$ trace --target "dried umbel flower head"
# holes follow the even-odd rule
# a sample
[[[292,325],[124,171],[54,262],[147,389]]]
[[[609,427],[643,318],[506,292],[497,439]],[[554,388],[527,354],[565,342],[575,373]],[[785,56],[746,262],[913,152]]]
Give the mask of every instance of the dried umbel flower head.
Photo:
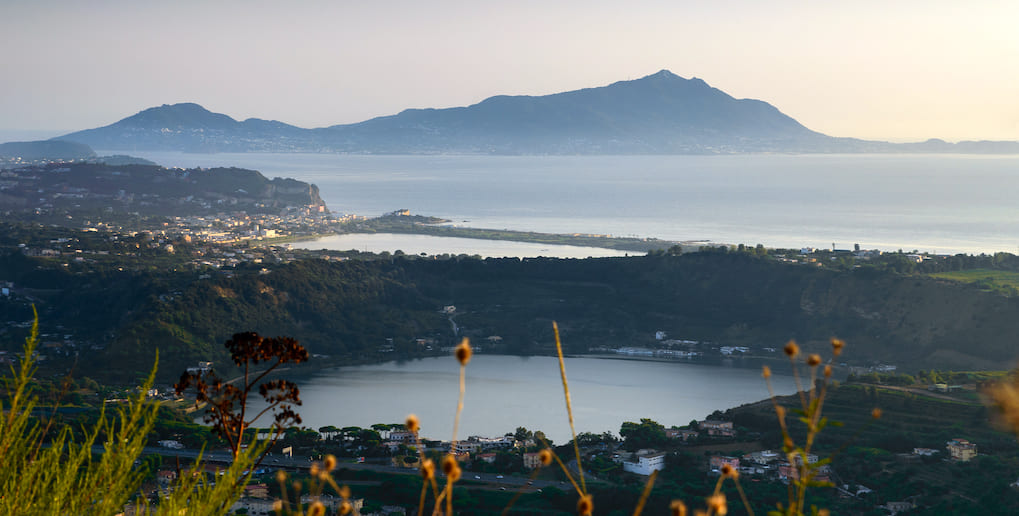
[[[314,477],[319,475],[320,471],[320,467],[318,463],[316,462],[317,463],[312,463],[312,464],[309,469],[309,474]]]
[[[330,472],[334,470],[337,464],[337,460],[335,456],[331,454],[326,455],[324,462],[324,467],[327,472]]]
[[[435,470],[435,462],[431,459],[425,459],[422,463],[420,471],[422,476],[426,481],[430,480],[434,478]]]
[[[678,500],[673,500],[670,505],[670,512],[671,516],[687,516],[687,507],[682,501]]]
[[[876,420],[876,419],[880,419],[882,416],[882,410],[879,408],[874,408],[871,413],[871,417]]]
[[[577,505],[577,514],[580,516],[590,516],[593,511],[593,499],[590,494],[586,494],[581,496],[578,500]]]
[[[455,355],[459,363],[463,366],[467,365],[471,358],[473,353],[472,349],[467,338],[464,338],[461,342],[455,349]]]
[[[772,375],[770,367],[766,365],[762,367],[762,377],[766,379],[769,379]]]
[[[809,366],[814,367],[818,366],[822,360],[820,354],[811,354],[807,356],[806,362]]]
[[[345,501],[340,504],[338,510],[339,516],[344,516],[352,512],[352,506],[349,502]]]
[[[788,357],[792,358],[796,357],[799,353],[799,347],[795,341],[791,340],[787,342],[783,349],[784,352]]]
[[[721,494],[714,494],[708,498],[707,505],[710,513],[723,516],[727,513],[727,504],[725,496]]]
[[[442,467],[443,473],[446,475],[450,482],[455,482],[459,480],[461,474],[461,470],[455,456],[451,455],[447,455],[443,458]]]
[[[282,483],[286,481],[287,475],[284,471],[280,470],[279,469],[276,473],[275,478],[278,483]]]
[[[273,502],[273,511],[277,513],[281,513],[283,509],[283,501],[278,499]]]
[[[350,488],[346,485],[340,487],[339,493],[340,497],[341,497],[345,499],[349,499],[351,495],[351,493]]]
[[[827,365],[824,367],[824,371],[823,373],[826,378],[830,378],[832,375],[833,371],[831,365]]]
[[[323,503],[319,501],[315,501],[311,503],[308,509],[308,516],[324,516],[325,512],[325,508]]]
[[[845,345],[845,343],[842,339],[832,338],[830,342],[833,350],[833,356],[837,357],[841,354],[842,350]]]
[[[553,460],[553,456],[551,451],[547,449],[543,449],[539,451],[538,456],[539,460],[543,466],[547,466],[551,464]]]
[[[406,417],[405,426],[407,430],[414,433],[418,432],[420,428],[418,416],[411,414]]]

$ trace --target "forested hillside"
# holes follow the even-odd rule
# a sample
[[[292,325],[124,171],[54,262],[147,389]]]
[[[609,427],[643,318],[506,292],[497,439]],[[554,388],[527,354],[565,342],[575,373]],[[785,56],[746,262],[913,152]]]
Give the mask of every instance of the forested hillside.
[[[998,368],[1016,359],[1019,300],[969,285],[869,268],[840,271],[784,263],[740,253],[697,253],[688,255],[576,260],[546,259],[421,259],[410,257],[334,262],[307,260],[269,267],[241,266],[227,274],[195,271],[171,273],[112,271],[84,274],[36,268],[32,259],[10,256],[3,263],[9,277],[33,292],[43,314],[44,326],[87,338],[99,347],[78,360],[118,365],[122,371],[147,371],[158,347],[164,371],[174,372],[201,359],[227,363],[221,343],[238,331],[294,336],[314,352],[345,363],[405,358],[426,354],[455,343],[454,327],[490,351],[513,353],[549,353],[552,347],[551,320],[559,321],[568,351],[578,353],[602,346],[655,345],[654,332],[665,331],[671,338],[700,341],[706,355],[719,346],[777,347],[792,337],[808,347],[839,335],[851,344],[850,365],[895,364],[902,370]],[[0,304],[9,321],[25,317],[25,308],[8,301]],[[13,348],[15,330],[3,334]],[[452,317],[441,310],[451,305],[457,307]]]

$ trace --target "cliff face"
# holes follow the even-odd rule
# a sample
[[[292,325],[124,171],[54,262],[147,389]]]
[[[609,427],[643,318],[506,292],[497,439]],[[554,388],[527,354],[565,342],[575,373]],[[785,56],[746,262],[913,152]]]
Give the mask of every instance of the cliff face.
[[[303,182],[290,178],[275,178],[268,182],[265,194],[267,198],[303,205],[318,206],[325,206],[325,203],[320,196],[318,185]]]

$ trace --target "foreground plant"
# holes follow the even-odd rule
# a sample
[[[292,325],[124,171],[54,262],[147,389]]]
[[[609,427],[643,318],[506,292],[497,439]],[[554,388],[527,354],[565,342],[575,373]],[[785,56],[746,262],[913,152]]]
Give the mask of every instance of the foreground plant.
[[[796,443],[790,433],[787,421],[788,410],[778,402],[770,381],[771,369],[765,365],[762,371],[780,427],[783,439],[783,452],[793,472],[788,484],[788,499],[786,505],[778,504],[777,510],[768,512],[769,516],[801,516],[805,514],[805,502],[808,489],[818,487],[834,487],[831,482],[816,479],[823,468],[832,462],[832,456],[811,463],[808,458],[820,432],[828,426],[841,426],[840,422],[831,422],[822,414],[832,375],[832,361],[842,353],[845,342],[834,337],[830,341],[833,356],[825,363],[819,354],[808,354],[802,359],[809,369],[809,388],[804,390],[797,365],[801,350],[795,341],[788,341],[783,350],[789,360],[796,384],[800,407],[792,410],[807,430],[801,443]],[[811,506],[809,514],[828,514],[827,510]],[[872,421],[881,417],[880,408],[872,411]]]
[[[224,344],[230,352],[233,362],[244,371],[239,387],[221,379],[215,373],[185,372],[174,387],[179,395],[192,386],[196,389],[196,403],[209,405],[204,421],[212,426],[227,442],[236,460],[245,444],[245,432],[259,418],[267,413],[273,413],[272,436],[265,452],[269,449],[289,426],[301,424],[301,418],[293,409],[294,405],[301,405],[299,389],[293,382],[281,379],[262,381],[279,366],[289,363],[300,363],[308,360],[308,352],[298,341],[289,337],[264,338],[253,332],[236,333]],[[256,387],[268,405],[255,415],[248,415],[248,397]],[[251,370],[260,363],[267,363],[266,367],[258,372]]]
[[[0,514],[32,515],[37,514],[109,515],[121,513],[132,496],[140,501],[136,514],[180,515],[210,515],[225,514],[239,496],[248,478],[253,455],[259,448],[242,453],[214,484],[206,482],[199,463],[181,477],[179,484],[162,498],[157,508],[148,507],[146,498],[139,492],[142,481],[148,472],[134,467],[142,452],[156,419],[159,406],[144,399],[153,382],[156,367],[126,406],[117,409],[112,419],[108,417],[104,406],[94,427],[84,429],[84,438],[76,442],[69,427],[62,428],[51,439],[45,439],[49,425],[33,419],[32,412],[38,408],[37,398],[32,394],[33,376],[36,370],[35,352],[38,344],[38,323],[37,315],[24,347],[24,359],[1,380],[8,399],[0,423]]]

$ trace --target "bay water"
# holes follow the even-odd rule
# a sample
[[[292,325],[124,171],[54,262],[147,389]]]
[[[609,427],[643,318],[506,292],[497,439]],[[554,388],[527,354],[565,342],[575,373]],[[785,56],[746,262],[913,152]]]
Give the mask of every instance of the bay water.
[[[1019,252],[1019,156],[983,155],[731,155],[709,156],[376,156],[324,154],[194,154],[135,151],[137,155],[167,166],[195,167],[234,166],[259,170],[269,177],[292,177],[317,184],[332,211],[372,216],[399,209],[446,218],[465,226],[559,233],[589,233],[786,247],[849,248],[858,243],[865,249],[924,251],[944,254]]]

